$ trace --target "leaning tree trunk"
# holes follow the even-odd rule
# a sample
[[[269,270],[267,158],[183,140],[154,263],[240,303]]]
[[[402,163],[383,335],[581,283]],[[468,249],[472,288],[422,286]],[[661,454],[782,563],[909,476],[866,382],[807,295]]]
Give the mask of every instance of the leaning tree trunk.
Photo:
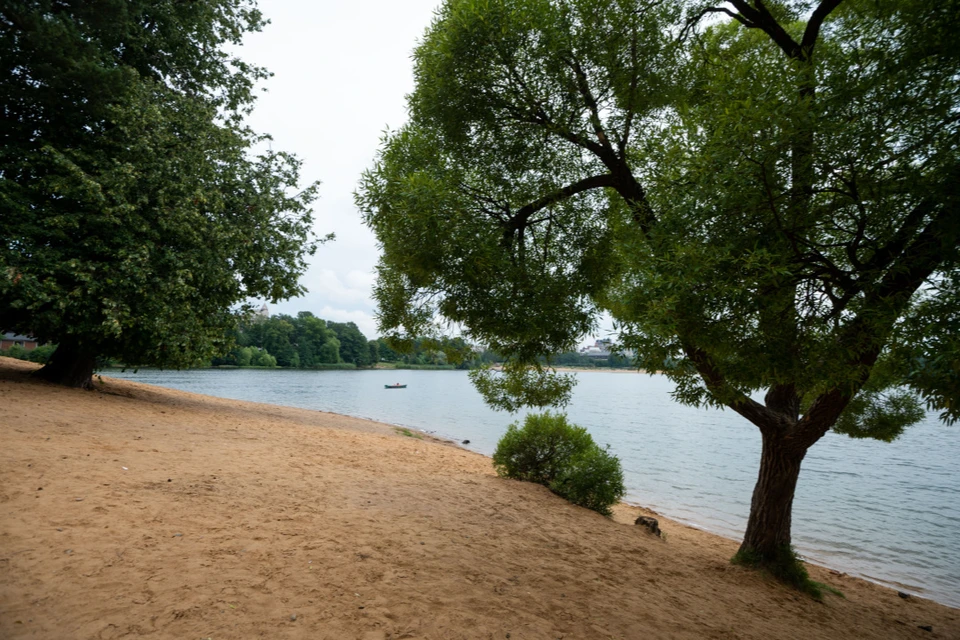
[[[773,433],[764,433],[759,477],[753,494],[747,529],[736,559],[745,564],[756,565],[770,570],[775,575],[786,578],[783,572],[791,573],[796,563],[791,547],[791,519],[793,499],[802,461],[808,448],[792,438]]]
[[[96,366],[97,354],[81,345],[77,340],[64,339],[59,344],[46,365],[35,373],[38,377],[53,383],[71,387],[90,389],[93,385],[92,378]]]

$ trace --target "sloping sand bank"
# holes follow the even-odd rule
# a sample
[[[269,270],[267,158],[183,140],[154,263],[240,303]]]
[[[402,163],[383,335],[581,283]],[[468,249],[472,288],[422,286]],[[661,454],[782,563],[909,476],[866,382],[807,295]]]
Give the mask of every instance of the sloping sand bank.
[[[105,378],[99,391],[70,390],[35,382],[25,376],[34,366],[3,358],[0,362],[0,443],[0,638],[177,638],[445,639],[756,638],[960,638],[960,611],[814,567],[812,576],[841,590],[847,598],[828,595],[822,605],[728,562],[736,543],[662,519],[665,542],[630,524],[640,510],[621,506],[614,521],[568,504],[541,487],[497,478],[487,458],[443,443],[403,435],[386,425],[330,414],[218,399]]]

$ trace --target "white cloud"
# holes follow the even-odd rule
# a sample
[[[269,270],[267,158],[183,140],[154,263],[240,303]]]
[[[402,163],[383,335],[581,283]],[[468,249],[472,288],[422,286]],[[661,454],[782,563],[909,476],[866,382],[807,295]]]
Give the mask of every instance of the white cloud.
[[[370,293],[374,277],[372,273],[366,273],[356,270],[349,271],[342,275],[331,269],[318,269],[314,268],[303,278],[303,283],[313,295],[325,299],[342,304],[347,303],[367,307],[371,306]]]
[[[376,322],[372,314],[363,311],[342,309],[324,306],[317,315],[325,320],[344,323],[349,322],[354,322],[365,336],[369,339],[373,339],[379,336],[376,327]]]
[[[272,149],[293,152],[303,161],[302,182],[322,181],[318,199],[314,204],[314,232],[319,237],[335,232],[336,241],[322,245],[310,260],[310,267],[301,282],[310,292],[301,297],[269,306],[271,313],[295,314],[307,310],[322,318],[355,322],[368,337],[375,337],[374,306],[370,294],[379,253],[373,233],[364,226],[352,199],[362,172],[372,166],[384,129],[397,130],[407,119],[405,96],[413,91],[412,52],[429,25],[441,0],[356,0],[340,3],[273,0],[260,6],[271,23],[260,33],[248,34],[237,53],[245,61],[267,67],[275,75],[267,81],[249,122],[254,130],[273,135]]]
[[[237,54],[247,62],[266,66],[275,75],[264,83],[265,90],[248,122],[255,130],[273,135],[272,149],[293,152],[303,160],[302,182],[322,181],[319,199],[313,204],[316,236],[336,233],[337,239],[320,247],[310,261],[311,266],[301,282],[310,292],[299,298],[270,305],[271,314],[309,311],[322,318],[343,322],[352,321],[370,338],[377,336],[370,294],[379,253],[373,234],[363,225],[352,199],[362,172],[372,165],[384,128],[398,129],[407,120],[405,97],[413,88],[411,53],[430,22],[441,0],[355,0],[343,3],[312,3],[299,0],[272,0],[260,7],[271,22],[261,33],[249,34]]]

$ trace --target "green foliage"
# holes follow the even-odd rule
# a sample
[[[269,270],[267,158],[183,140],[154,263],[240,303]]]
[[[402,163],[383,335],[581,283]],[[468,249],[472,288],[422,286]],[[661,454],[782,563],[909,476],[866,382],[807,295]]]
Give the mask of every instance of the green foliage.
[[[622,472],[618,458],[598,446],[584,428],[568,423],[565,415],[547,412],[540,414],[531,414],[526,417],[522,429],[515,423],[510,425],[498,444],[492,460],[498,475],[541,484],[573,503],[609,516],[611,507],[625,494]]]
[[[559,354],[543,359],[544,364],[548,363],[553,366],[564,367],[593,368],[608,368],[631,369],[635,367],[631,359],[613,352],[608,356],[604,358],[591,357],[575,351],[569,351],[564,353]]]
[[[594,445],[586,451],[572,457],[560,473],[549,485],[550,490],[573,503],[607,516],[613,515],[610,507],[618,502],[626,493],[619,459],[606,450]]]
[[[855,438],[870,438],[888,442],[894,441],[907,426],[917,423],[925,417],[925,412],[915,394],[911,393],[904,389],[896,389],[882,393],[868,390],[863,391],[852,400],[833,427],[833,431]]]
[[[939,418],[950,425],[960,419],[960,274],[955,274],[930,285],[930,292],[924,296],[913,313],[903,321],[897,329],[903,338],[897,341],[896,354],[907,384],[925,400],[928,409],[941,411]]]
[[[254,103],[253,85],[269,75],[226,52],[266,23],[252,1],[239,0],[187,3],[106,0],[78,3],[54,3],[46,1],[5,6],[0,24],[0,89],[4,106],[4,142],[0,151],[0,325],[61,344],[56,359],[97,355],[119,359],[131,365],[190,366],[227,348],[225,333],[240,317],[234,305],[254,296],[275,300],[302,293],[298,280],[312,251],[310,204],[317,185],[299,186],[299,160],[280,151],[254,155],[251,148],[265,140],[241,124]]]
[[[29,361],[44,364],[48,362],[58,346],[50,344],[43,344],[30,351],[25,355]]]
[[[463,338],[452,338],[444,336],[439,338],[423,337],[413,338],[405,336],[393,336],[386,338],[379,338],[375,343],[380,361],[395,363],[402,368],[413,368],[472,369],[494,361],[496,357],[489,350],[477,351],[465,342]]]
[[[761,556],[753,550],[740,549],[731,560],[732,564],[753,568],[760,568],[776,579],[809,595],[818,601],[822,601],[824,589],[842,597],[842,593],[833,588],[818,582],[811,580],[803,563],[791,546],[784,546],[777,550],[774,558],[767,561],[761,561]]]
[[[0,355],[21,360],[27,360],[29,352],[22,346],[14,343],[9,349],[4,350],[0,350]]]
[[[49,360],[52,354],[56,350],[56,345],[41,345],[31,350],[28,350],[21,346],[15,344],[6,350],[0,350],[0,356],[9,357],[44,364]]]
[[[373,362],[371,358],[371,353],[368,341],[360,331],[356,324],[352,322],[344,323],[328,322],[328,327],[334,331],[340,343],[339,353],[343,361],[351,363],[359,367],[370,366]]]
[[[562,374],[542,368],[539,363],[528,366],[519,361],[515,360],[503,364],[499,372],[485,366],[473,370],[468,374],[472,382],[487,404],[497,410],[515,412],[526,406],[532,407],[565,406],[569,403],[575,379],[572,375]]]
[[[275,367],[279,364],[275,357],[265,350],[259,349],[255,349],[252,356],[250,366],[258,367],[271,368]]]
[[[228,338],[236,344],[227,354],[213,359],[213,366],[252,366],[255,350],[264,350],[277,360],[277,366],[292,368],[336,368],[341,363],[339,354],[340,342],[324,320],[317,318],[310,312],[301,312],[295,317],[280,314],[266,319],[257,315],[247,315],[240,323],[236,330],[228,333]],[[346,368],[355,368],[351,362]]]
[[[568,465],[571,459],[588,451],[594,444],[592,438],[584,428],[568,423],[565,415],[548,412],[540,414],[531,414],[526,417],[522,428],[516,423],[511,424],[499,442],[492,461],[498,474],[505,477],[547,485],[554,481]]]
[[[454,370],[457,368],[453,365],[429,364],[415,364],[397,363],[392,366],[392,368],[402,370]]]
[[[593,368],[597,366],[597,362],[593,359],[582,355],[576,352],[570,351],[555,356],[550,359],[550,364],[557,366],[580,367]]]
[[[262,348],[274,357],[278,365],[284,367],[297,367],[300,363],[299,354],[291,342],[295,330],[293,325],[286,317],[276,316],[263,323]]]
[[[241,347],[236,351],[235,366],[244,367],[252,365],[254,350],[249,347]]]

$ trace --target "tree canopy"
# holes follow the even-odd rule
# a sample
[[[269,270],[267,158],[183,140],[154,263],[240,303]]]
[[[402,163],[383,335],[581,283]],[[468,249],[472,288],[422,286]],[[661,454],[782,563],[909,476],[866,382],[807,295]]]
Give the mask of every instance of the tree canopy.
[[[0,100],[3,110],[0,157],[0,326],[60,344],[44,374],[62,383],[88,385],[95,357],[114,357],[132,365],[185,366],[223,350],[225,332],[243,312],[237,305],[252,296],[275,300],[299,294],[305,256],[313,252],[310,205],[317,185],[298,189],[299,160],[280,151],[253,155],[252,148],[266,140],[242,124],[253,103],[253,85],[270,74],[231,55],[225,47],[239,44],[245,32],[259,30],[265,23],[254,2],[246,0],[174,3],[145,0],[98,0],[91,2],[6,1],[0,11]]]
[[[636,350],[638,366],[670,376],[681,403],[730,407],[759,428],[765,446],[741,557],[773,568],[793,565],[789,548],[792,498],[804,453],[831,428],[853,436],[891,440],[923,416],[919,395],[948,422],[959,417],[960,211],[960,6],[956,1],[879,3],[868,0],[683,2],[625,0],[447,0],[416,51],[416,89],[409,97],[410,123],[385,137],[374,167],[364,174],[356,201],[384,249],[376,291],[381,329],[397,336],[422,334],[439,317],[463,326],[465,335],[513,359],[510,376],[477,380],[488,399],[512,409],[531,384],[550,380],[525,370],[540,357],[567,350],[607,312],[616,322],[620,344]],[[555,381],[549,395],[563,399],[566,385]]]

